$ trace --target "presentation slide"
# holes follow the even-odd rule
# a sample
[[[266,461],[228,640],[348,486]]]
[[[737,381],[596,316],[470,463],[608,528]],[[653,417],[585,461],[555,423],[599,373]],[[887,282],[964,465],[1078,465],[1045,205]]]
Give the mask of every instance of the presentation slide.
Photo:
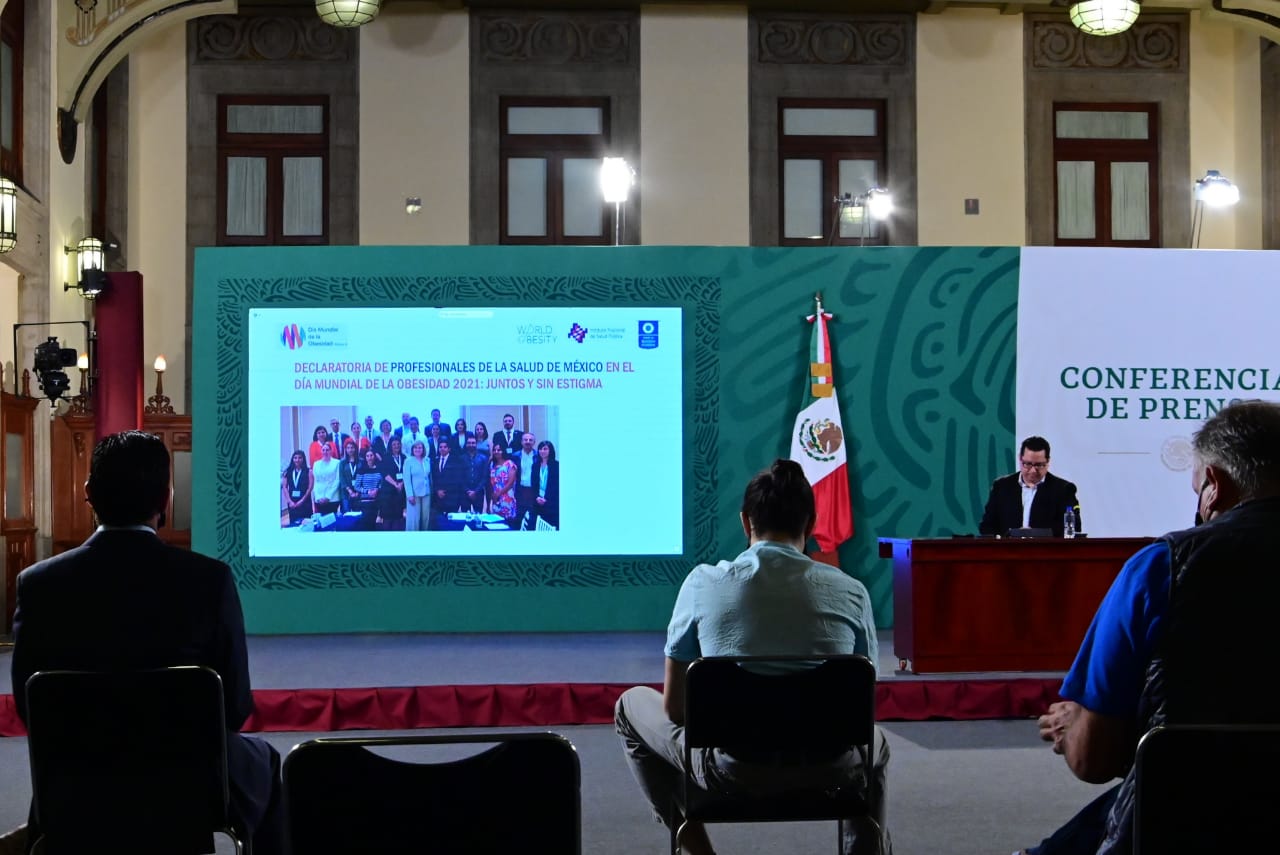
[[[417,308],[249,308],[248,313],[248,553],[254,557],[674,555],[683,553],[684,487],[682,316],[679,307],[625,307]]]

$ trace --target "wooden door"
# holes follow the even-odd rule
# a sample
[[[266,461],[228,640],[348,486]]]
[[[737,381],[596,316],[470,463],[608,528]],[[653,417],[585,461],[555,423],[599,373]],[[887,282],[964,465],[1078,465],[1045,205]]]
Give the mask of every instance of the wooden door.
[[[16,598],[16,578],[20,572],[35,561],[34,472],[34,414],[42,399],[21,397],[0,391],[0,432],[3,436],[3,449],[0,453],[0,482],[3,486],[3,513],[0,517],[0,533],[5,541],[4,576],[5,601],[3,628],[6,634],[11,631]]]

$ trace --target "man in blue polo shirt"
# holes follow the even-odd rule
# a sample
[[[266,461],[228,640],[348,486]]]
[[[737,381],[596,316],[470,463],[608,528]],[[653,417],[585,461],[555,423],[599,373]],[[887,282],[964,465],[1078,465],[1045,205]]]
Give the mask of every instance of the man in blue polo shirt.
[[[1211,639],[1179,639],[1176,648],[1165,632],[1172,585],[1186,585],[1185,579],[1198,580],[1197,594],[1202,600],[1211,593],[1217,601],[1258,596],[1262,590],[1241,582],[1251,573],[1274,577],[1275,556],[1280,554],[1280,404],[1257,401],[1235,403],[1208,419],[1192,440],[1196,456],[1192,482],[1202,526],[1169,534],[1139,551],[1125,564],[1099,608],[1061,689],[1062,700],[1038,720],[1041,738],[1051,743],[1079,779],[1100,784],[1122,778],[1040,845],[1026,850],[1027,855],[1079,855],[1083,853],[1123,853],[1131,851],[1133,779],[1130,773],[1138,737],[1168,717],[1168,696],[1176,689],[1183,697],[1202,688],[1164,681],[1172,663],[1180,657],[1178,679],[1203,673],[1202,663],[1186,661],[1213,656]],[[1273,709],[1254,709],[1223,692],[1228,698],[1194,705],[1197,717],[1219,714],[1271,717]],[[1188,593],[1188,609],[1198,606]]]

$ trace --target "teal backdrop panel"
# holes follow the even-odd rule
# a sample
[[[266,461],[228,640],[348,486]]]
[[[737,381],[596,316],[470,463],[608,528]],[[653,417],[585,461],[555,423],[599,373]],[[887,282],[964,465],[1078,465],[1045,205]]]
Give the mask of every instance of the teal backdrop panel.
[[[228,561],[237,575],[249,631],[267,633],[402,631],[547,631],[656,629],[665,626],[677,587],[693,563],[732,557],[746,545],[737,518],[745,482],[773,459],[788,454],[790,432],[808,380],[809,315],[817,291],[834,317],[830,326],[846,438],[856,535],[840,549],[840,565],[870,587],[880,626],[892,624],[891,571],[875,548],[879,536],[932,536],[975,531],[989,481],[1009,468],[1013,449],[1018,250],[1014,248],[849,248],[815,249],[670,247],[571,248],[487,247],[206,248],[197,251],[193,315],[194,547]],[[675,305],[683,310],[685,526],[683,555],[610,557],[270,559],[248,557],[244,483],[248,369],[245,328],[249,307]],[[656,437],[653,447],[625,451],[624,466],[642,466],[645,453],[672,453],[669,437]],[[616,525],[644,526],[641,496],[629,513],[624,485]]]

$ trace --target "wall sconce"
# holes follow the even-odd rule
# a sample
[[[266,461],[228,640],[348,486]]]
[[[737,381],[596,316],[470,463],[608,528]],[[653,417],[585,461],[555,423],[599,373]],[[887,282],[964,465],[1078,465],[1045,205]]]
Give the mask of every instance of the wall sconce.
[[[833,201],[837,209],[828,243],[833,244],[841,224],[862,224],[860,244],[864,245],[870,229],[870,220],[886,221],[893,212],[892,194],[886,189],[881,187],[873,187],[858,195],[846,193],[836,197]]]
[[[107,249],[116,249],[115,243],[105,243],[96,237],[85,237],[78,242],[75,248],[64,247],[64,252],[68,254],[75,253],[77,274],[75,284],[64,283],[64,292],[73,288],[77,288],[86,299],[93,299],[100,295],[108,286],[108,279],[105,270],[105,256]]]
[[[421,197],[406,197],[405,202],[405,208],[406,214],[412,215],[420,212],[422,207]]]
[[[161,414],[170,415],[175,413],[169,398],[164,395],[162,381],[163,375],[167,368],[167,363],[163,355],[159,355],[154,359],[153,368],[156,373],[156,385],[155,394],[149,398],[144,410],[144,414]]]
[[[12,181],[6,178],[0,178],[0,253],[6,253],[13,249],[16,244],[17,234],[17,209],[16,186]]]

